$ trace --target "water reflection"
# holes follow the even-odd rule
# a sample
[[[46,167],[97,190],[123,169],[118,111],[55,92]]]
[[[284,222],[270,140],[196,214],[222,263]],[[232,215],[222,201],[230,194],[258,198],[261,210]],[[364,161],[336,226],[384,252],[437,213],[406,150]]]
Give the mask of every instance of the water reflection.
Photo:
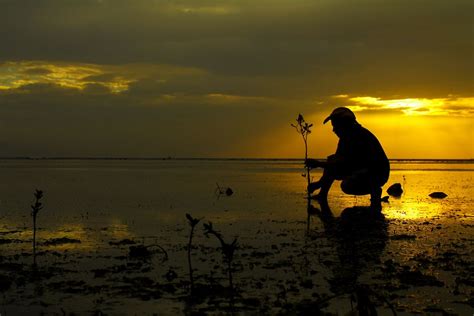
[[[392,172],[389,184],[398,183],[402,183],[404,192],[399,199],[390,198],[389,203],[384,205],[384,214],[389,218],[405,220],[424,220],[437,217],[444,217],[447,212],[457,209],[471,216],[473,211],[472,205],[473,201],[472,197],[474,192],[472,185],[473,174],[472,164],[462,164],[458,165],[448,164],[426,164],[425,166],[417,165],[396,165],[397,169]],[[429,194],[436,191],[440,191],[447,194],[446,199],[432,199]]]
[[[337,260],[331,263],[331,268],[333,276],[329,281],[331,291],[336,294],[351,293],[360,288],[359,279],[360,275],[371,266],[380,262],[380,257],[384,250],[388,239],[388,224],[383,214],[375,212],[368,207],[355,206],[344,209],[339,217],[335,217],[330,208],[324,206],[321,210],[309,204],[308,209],[308,213],[318,217],[321,221],[323,225],[329,241],[332,243],[337,252]]]
[[[443,209],[447,209],[441,203],[437,202],[409,201],[402,203],[397,203],[402,205],[398,207],[393,206],[385,210],[385,214],[386,214],[388,218],[400,219],[402,220],[409,219],[416,220],[427,219],[437,217],[443,214]]]
[[[130,231],[129,226],[115,219],[109,219],[108,223],[100,229],[93,228],[87,223],[65,223],[58,225],[51,225],[47,228],[45,224],[40,225],[37,235],[38,250],[41,251],[53,250],[58,251],[66,251],[70,250],[81,251],[91,251],[98,250],[105,246],[110,241],[128,239],[136,239],[136,236]],[[17,222],[5,221],[0,228],[0,246],[3,254],[8,253],[28,252],[31,251],[31,243],[33,236],[32,227],[24,226],[19,227]]]

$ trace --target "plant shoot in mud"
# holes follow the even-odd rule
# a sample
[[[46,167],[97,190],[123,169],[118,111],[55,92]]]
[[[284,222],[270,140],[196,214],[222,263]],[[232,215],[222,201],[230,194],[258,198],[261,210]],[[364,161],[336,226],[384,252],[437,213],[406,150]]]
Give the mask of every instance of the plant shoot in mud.
[[[36,189],[35,193],[34,194],[35,198],[35,202],[31,206],[32,211],[31,214],[33,218],[33,264],[36,268],[36,239],[37,219],[37,215],[39,212],[43,207],[42,203],[39,201],[42,199],[43,195],[43,191],[39,190]]]
[[[291,124],[302,137],[304,142],[305,150],[305,163],[308,158],[308,146],[307,139],[308,141],[308,136],[311,132],[310,128],[314,125],[311,123],[309,123],[305,121],[303,115],[299,114],[296,120],[296,124]],[[306,171],[305,177],[307,178],[307,184],[309,185],[311,180],[310,175],[310,168],[307,166],[305,167]],[[308,191],[308,195],[309,197],[309,193]]]
[[[221,248],[225,264],[227,262],[227,269],[230,289],[232,293],[233,291],[232,266],[232,262],[234,255],[235,250],[238,248],[237,237],[229,244],[225,242],[221,234],[213,228],[212,222],[207,223],[209,224],[204,224],[204,229],[206,237],[209,237],[209,235],[213,235],[219,240],[221,244]]]
[[[215,195],[217,199],[219,199],[221,195],[225,195],[229,197],[230,196],[234,193],[232,189],[229,187],[228,187],[225,189],[221,187],[220,187],[218,183],[216,183],[217,188],[216,186]]]
[[[194,230],[197,225],[200,221],[200,219],[194,218],[190,215],[191,214],[186,213],[186,217],[191,228],[188,244],[187,251],[188,260],[189,272],[190,281],[191,293],[193,292],[194,287],[193,270],[192,266],[191,257],[192,239],[194,234]]]

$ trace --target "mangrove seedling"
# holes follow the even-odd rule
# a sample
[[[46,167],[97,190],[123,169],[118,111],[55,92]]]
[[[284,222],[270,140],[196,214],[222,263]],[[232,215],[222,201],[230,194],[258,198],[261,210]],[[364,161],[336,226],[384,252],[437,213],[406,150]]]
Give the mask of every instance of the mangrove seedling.
[[[187,251],[188,258],[189,274],[190,279],[191,293],[193,292],[194,287],[193,270],[192,266],[191,257],[192,239],[194,234],[194,230],[196,226],[200,221],[200,219],[194,218],[190,215],[191,214],[186,213],[186,217],[191,228],[188,244]]]
[[[225,242],[221,234],[213,228],[212,222],[207,223],[209,224],[204,224],[204,232],[206,236],[213,235],[218,239],[221,244],[221,248],[223,256],[224,262],[227,263],[227,268],[229,283],[229,287],[232,293],[233,291],[232,265],[233,260],[235,251],[238,247],[237,238],[236,238],[229,244]]]
[[[310,128],[314,125],[305,121],[303,115],[299,114],[296,120],[296,124],[291,124],[302,137],[304,142],[305,150],[305,163],[308,158],[308,146],[307,139],[308,141],[308,136],[311,132]],[[306,170],[306,174],[304,175],[307,179],[307,184],[309,185],[311,180],[310,175],[310,168],[306,166],[305,168]],[[308,190],[308,198],[310,194]]]
[[[35,194],[34,192],[35,202],[31,206],[32,211],[31,214],[33,218],[33,264],[36,268],[36,239],[37,219],[37,215],[39,212],[43,207],[42,203],[39,201],[42,199],[43,195],[43,191],[36,189]]]
[[[220,187],[218,183],[216,183],[217,188],[216,186],[215,194],[218,200],[221,195],[231,196],[234,193],[232,189],[229,187],[225,188]]]

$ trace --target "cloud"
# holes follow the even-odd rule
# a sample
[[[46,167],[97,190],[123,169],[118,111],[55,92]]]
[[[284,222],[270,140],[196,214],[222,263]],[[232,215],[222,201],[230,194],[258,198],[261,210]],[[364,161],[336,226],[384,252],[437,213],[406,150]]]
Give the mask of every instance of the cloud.
[[[175,11],[180,13],[192,15],[202,15],[206,16],[211,15],[228,15],[235,14],[239,12],[239,8],[236,6],[220,4],[218,5],[201,5],[193,3],[188,3],[190,4],[182,5],[170,4],[168,8],[171,12]]]
[[[344,95],[338,95],[332,97],[342,101],[343,105],[348,107],[355,112],[397,112],[403,113],[405,115],[451,116],[461,116],[465,117],[474,116],[474,97],[470,97],[464,98],[460,97],[438,98],[417,98],[395,99],[384,99],[375,97],[365,96],[361,97]]]
[[[260,76],[264,77],[291,76],[302,85],[311,84],[317,93],[341,92],[341,86],[350,94],[370,93],[373,89],[384,95],[405,90],[412,94],[425,95],[457,93],[466,94],[472,89],[468,82],[472,80],[471,1],[457,0],[448,2],[440,0],[431,1],[428,8],[425,1],[346,1],[342,0],[320,1],[289,0],[269,1],[156,1],[141,0],[91,1],[61,1],[57,0],[17,1],[3,1],[0,13],[0,37],[2,41],[0,60],[41,60],[64,61],[97,64],[164,64],[192,67],[225,76]]]
[[[35,155],[46,156],[124,156],[157,157],[178,156],[209,157],[232,151],[238,143],[251,144],[256,135],[267,133],[277,125],[287,124],[294,111],[283,106],[282,101],[231,95],[159,95],[155,98],[141,97],[125,93],[112,94],[99,84],[88,85],[82,90],[50,84],[32,84],[0,93],[0,142],[6,145],[0,148],[0,156],[16,155],[25,156]]]
[[[268,101],[268,99],[263,97],[258,97],[244,96],[234,95],[215,93],[210,93],[205,96],[206,98],[212,102],[225,103],[234,103],[241,104],[250,103],[255,104],[253,105],[264,102],[263,103]]]
[[[16,153],[41,152],[52,155],[99,154],[208,156],[227,152],[237,144],[251,144],[256,135],[272,135],[276,125],[283,131],[299,112],[318,118],[328,114],[335,106],[346,105],[362,113],[390,114],[396,118],[411,116],[472,118],[472,0],[434,0],[428,5],[422,0],[357,1],[335,0],[238,0],[232,1],[210,0],[100,0],[65,1],[61,0],[0,0],[0,112],[1,142]],[[47,149],[37,145],[43,140],[48,140]]]
[[[46,62],[32,61],[10,62],[12,61],[0,65],[0,81],[3,89],[13,89],[18,88],[27,84],[45,83],[45,84],[49,83],[67,87],[76,88],[80,89],[82,87],[80,81],[84,78],[93,74],[96,74],[101,72],[100,68],[95,66]]]
[[[53,72],[49,69],[40,67],[31,67],[33,68],[29,68],[19,71],[27,75],[42,75],[42,76],[51,74]]]
[[[83,88],[84,93],[89,94],[109,94],[111,90],[110,90],[108,86],[100,83],[87,83]]]

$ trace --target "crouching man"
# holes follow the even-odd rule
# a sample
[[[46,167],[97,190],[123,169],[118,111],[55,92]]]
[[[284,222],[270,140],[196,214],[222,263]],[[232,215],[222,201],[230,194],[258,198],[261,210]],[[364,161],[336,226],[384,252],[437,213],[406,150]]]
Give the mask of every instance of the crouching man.
[[[381,211],[381,199],[382,187],[388,180],[390,169],[389,161],[378,139],[368,130],[360,125],[356,120],[354,113],[349,109],[345,107],[338,107],[324,120],[324,124],[331,120],[333,128],[333,132],[338,136],[339,140],[336,153],[328,157],[327,161],[320,161],[313,159],[308,159],[305,163],[308,168],[324,168],[323,176],[317,181],[309,184],[308,191],[310,194],[319,189],[319,193],[312,197],[318,200],[322,206],[327,205],[327,197],[334,180],[342,180],[341,188],[344,193],[354,195],[365,195],[370,194],[371,206],[375,211]]]

